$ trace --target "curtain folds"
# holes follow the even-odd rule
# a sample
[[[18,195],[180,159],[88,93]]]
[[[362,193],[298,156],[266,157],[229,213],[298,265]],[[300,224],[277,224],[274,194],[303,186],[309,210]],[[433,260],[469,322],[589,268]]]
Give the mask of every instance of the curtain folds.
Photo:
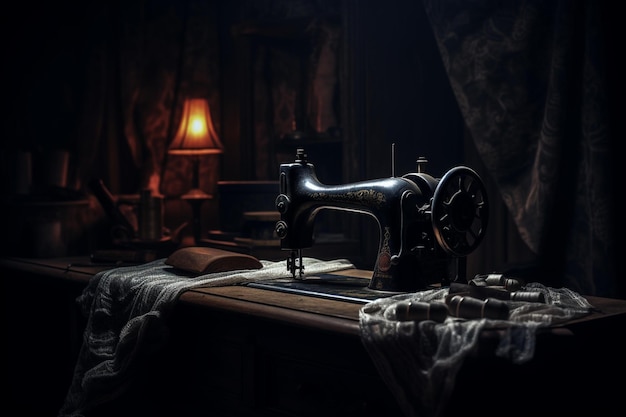
[[[214,5],[201,0],[190,0],[182,2],[147,3],[143,2],[113,3],[97,2],[99,9],[83,17],[87,24],[86,36],[90,42],[84,58],[86,86],[81,127],[79,143],[81,158],[80,177],[85,179],[98,174],[115,193],[132,194],[145,187],[168,196],[182,194],[189,186],[188,174],[192,164],[185,158],[167,158],[166,150],[178,123],[184,99],[188,97],[206,97],[210,101],[215,125],[220,125],[218,56],[219,52]],[[202,178],[209,176],[208,169],[202,165]]]
[[[612,180],[611,141],[607,117],[608,107],[602,39],[601,11],[598,1],[521,1],[459,0],[447,1],[423,0],[452,87],[464,119],[479,154],[495,182],[523,240],[537,256],[536,278],[551,285],[564,285],[583,294],[609,296],[616,296],[614,243],[615,239]]]

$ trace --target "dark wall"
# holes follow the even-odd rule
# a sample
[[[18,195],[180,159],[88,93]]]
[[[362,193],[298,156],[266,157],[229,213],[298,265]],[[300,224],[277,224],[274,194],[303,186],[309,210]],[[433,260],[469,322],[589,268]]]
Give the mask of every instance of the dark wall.
[[[349,182],[391,176],[392,147],[395,143],[395,175],[415,171],[417,157],[425,156],[429,161],[425,172],[441,178],[449,169],[468,160],[463,123],[421,2],[397,1],[275,1],[263,2],[208,0],[190,0],[186,2],[113,2],[47,4],[29,11],[26,5],[18,5],[31,19],[13,32],[5,54],[9,56],[7,92],[12,104],[4,115],[8,133],[3,136],[2,153],[11,159],[10,150],[23,149],[35,152],[35,170],[53,149],[66,149],[73,153],[66,193],[89,194],[86,184],[90,177],[102,177],[114,193],[129,194],[139,192],[159,164],[154,162],[167,143],[182,96],[192,90],[210,98],[216,126],[225,146],[217,178],[228,180],[273,180],[279,164],[294,155],[298,142],[281,149],[278,138],[271,136],[273,115],[264,99],[271,93],[258,87],[269,70],[259,67],[259,51],[267,51],[267,39],[292,42],[294,52],[307,58],[298,45],[310,45],[312,37],[304,25],[324,20],[340,27],[340,43],[337,48],[337,128],[329,144],[310,143],[311,160],[319,169],[320,178],[327,183]],[[328,222],[331,227],[345,228],[360,239],[366,267],[373,266],[379,238],[376,222],[350,214]],[[102,219],[101,207],[91,202],[76,228],[97,229]],[[185,204],[167,208],[173,219],[165,225],[175,228],[189,215]],[[215,215],[217,202],[205,204],[205,228],[219,228],[219,220]],[[496,243],[503,235],[495,223],[490,231]],[[88,250],[93,244],[81,243],[68,246]],[[3,185],[11,181],[11,175],[3,175]],[[64,214],[63,221],[78,217]],[[272,65],[280,69],[281,61]]]
[[[390,1],[386,2],[370,2],[369,6],[354,11],[362,16],[357,24],[363,36],[361,45],[365,68],[366,113],[363,118],[366,125],[367,168],[366,175],[381,177],[391,175],[391,144],[396,143],[396,176],[415,171],[417,157],[424,156],[430,161],[426,171],[436,177],[441,177],[450,168],[464,161],[464,146],[463,123],[453,95],[428,21],[421,2]]]
[[[241,83],[255,68],[247,68],[242,45],[233,39],[233,27],[253,17],[264,23],[281,17],[280,8],[291,8],[290,13],[315,19],[322,15],[340,20],[343,42],[338,64],[343,72],[341,82],[354,84],[359,90],[340,98],[356,108],[354,117],[342,116],[342,135],[349,136],[361,135],[353,139],[363,151],[356,155],[348,148],[348,157],[357,161],[360,171],[351,174],[372,178],[390,173],[391,143],[396,143],[396,172],[412,171],[417,156],[425,156],[432,162],[432,172],[437,175],[463,160],[462,123],[448,84],[434,40],[420,2],[342,2],[343,7],[331,2],[267,2],[264,16],[258,4],[243,2],[223,2],[212,0],[207,8],[221,15],[213,21],[207,19],[206,25],[217,24],[212,30],[219,38],[219,51],[206,52],[220,57],[219,68],[240,74],[219,74],[220,98],[215,104],[220,132],[238,153],[228,152],[228,161],[240,169],[223,168],[227,180],[255,178],[238,178],[247,168],[237,163],[247,151],[240,149],[242,138],[235,135],[250,129],[239,125],[246,120],[247,103],[241,101],[252,97]],[[125,40],[111,33],[128,23],[132,4],[122,7],[96,2],[86,6],[78,1],[52,5],[45,3],[28,11],[24,5],[15,5],[29,15],[28,23],[15,27],[6,45],[7,95],[12,100],[3,115],[7,132],[2,139],[2,148],[35,150],[66,149],[73,153],[82,151],[84,142],[109,141],[116,136],[123,138],[129,134],[127,128],[129,114],[124,113],[121,93],[99,97],[100,106],[85,108],[89,95],[100,94],[103,88],[112,89],[124,87],[115,72],[125,70],[123,64],[111,60],[127,59],[115,43]],[[116,170],[128,170],[121,192],[134,192],[141,184],[140,175],[133,163],[129,148],[120,138],[115,155],[105,154],[94,160],[96,173],[107,170],[107,161],[116,162]],[[184,19],[185,5],[163,4],[146,9],[144,19],[177,16]],[[142,78],[154,78],[159,71],[144,64]],[[101,126],[94,136],[85,135],[84,123]],[[175,59],[176,53],[168,52],[165,44],[160,52]],[[143,88],[159,88],[159,84],[148,85],[140,76]],[[135,54],[148,54],[152,51],[136,49]],[[153,9],[169,10],[159,16]],[[283,19],[291,19],[286,12],[282,12]],[[176,105],[174,96],[167,104]],[[266,158],[253,154],[250,158]],[[144,39],[146,49],[150,40]],[[137,128],[148,128],[138,123]]]

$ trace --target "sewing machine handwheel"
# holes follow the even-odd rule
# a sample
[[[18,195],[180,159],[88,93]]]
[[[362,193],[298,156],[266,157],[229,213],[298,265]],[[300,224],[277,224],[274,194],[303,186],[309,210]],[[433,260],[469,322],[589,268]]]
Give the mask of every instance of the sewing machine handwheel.
[[[488,203],[486,190],[478,174],[470,168],[460,166],[452,169],[443,176],[434,192],[431,210],[432,225],[437,242],[445,251],[456,256],[465,256],[477,248],[485,234],[488,221]]]

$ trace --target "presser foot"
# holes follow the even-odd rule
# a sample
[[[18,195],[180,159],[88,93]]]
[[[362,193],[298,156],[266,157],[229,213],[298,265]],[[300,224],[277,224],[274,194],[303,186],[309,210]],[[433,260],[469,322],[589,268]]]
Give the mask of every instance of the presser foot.
[[[295,250],[290,252],[290,256],[287,260],[287,268],[291,273],[294,279],[302,280],[304,273],[304,267],[302,259],[302,250]]]

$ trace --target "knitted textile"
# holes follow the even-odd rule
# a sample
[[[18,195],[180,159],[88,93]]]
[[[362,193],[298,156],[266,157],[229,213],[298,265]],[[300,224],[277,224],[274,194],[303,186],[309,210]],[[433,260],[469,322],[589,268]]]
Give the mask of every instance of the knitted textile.
[[[194,288],[239,285],[251,282],[291,277],[284,262],[261,261],[263,268],[256,270],[242,270],[210,274],[193,277],[165,264],[165,258],[142,265],[118,268],[95,274],[77,301],[88,320],[84,331],[83,342],[74,371],[72,382],[59,416],[81,417],[88,411],[121,395],[132,376],[133,361],[141,353],[157,351],[167,340],[167,315],[183,292]],[[312,258],[302,258],[306,274],[326,273],[351,268],[352,264],[346,260],[323,261]]]

